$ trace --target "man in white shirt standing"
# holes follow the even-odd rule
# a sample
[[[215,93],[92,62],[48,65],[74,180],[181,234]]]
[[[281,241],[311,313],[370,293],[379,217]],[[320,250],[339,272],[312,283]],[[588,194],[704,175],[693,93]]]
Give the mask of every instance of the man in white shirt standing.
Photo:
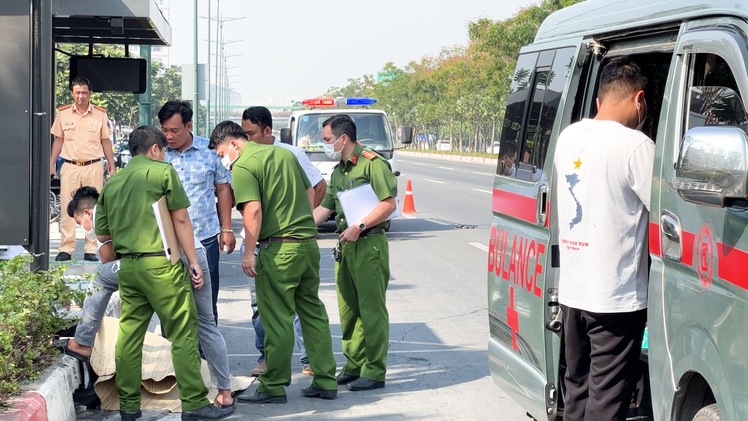
[[[637,378],[636,371],[646,319],[648,276],[648,251],[647,236],[653,163],[655,147],[653,141],[639,131],[647,114],[644,90],[647,82],[640,67],[627,56],[611,59],[602,71],[597,101],[598,112],[594,119],[586,119],[571,125],[560,134],[555,152],[555,196],[557,201],[560,250],[559,301],[562,307],[567,370],[565,375],[564,420],[624,420]]]

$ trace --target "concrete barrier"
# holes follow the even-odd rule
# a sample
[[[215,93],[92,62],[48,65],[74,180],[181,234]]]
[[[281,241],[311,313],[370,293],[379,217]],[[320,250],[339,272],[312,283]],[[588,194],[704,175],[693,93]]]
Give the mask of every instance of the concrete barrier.
[[[0,412],[0,418],[4,421],[76,421],[76,412],[72,396],[81,381],[81,375],[78,360],[66,355],[59,358],[59,362],[46,369],[37,381],[24,385],[26,392],[19,397],[12,400],[10,408],[4,412]]]

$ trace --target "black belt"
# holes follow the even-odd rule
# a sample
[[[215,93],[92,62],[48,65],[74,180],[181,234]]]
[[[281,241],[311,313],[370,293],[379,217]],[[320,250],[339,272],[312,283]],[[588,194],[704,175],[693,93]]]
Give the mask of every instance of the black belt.
[[[156,252],[134,253],[115,253],[115,255],[117,259],[126,258],[132,258],[151,257],[166,256],[164,251],[159,251],[161,252]]]
[[[363,231],[359,234],[359,238],[369,236],[367,235],[374,234],[386,233],[386,228],[382,227],[373,227],[375,228],[370,228]]]
[[[101,162],[101,158],[81,162],[79,161],[70,160],[63,158],[61,159],[66,163],[72,164],[78,166],[86,166],[97,162]]]
[[[265,239],[257,241],[259,245],[266,246],[272,243],[299,243],[308,242],[316,239],[316,237],[301,238],[287,237],[272,237]]]

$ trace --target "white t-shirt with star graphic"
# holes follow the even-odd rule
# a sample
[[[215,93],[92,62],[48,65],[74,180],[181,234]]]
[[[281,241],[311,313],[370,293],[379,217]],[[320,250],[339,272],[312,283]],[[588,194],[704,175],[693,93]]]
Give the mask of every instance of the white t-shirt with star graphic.
[[[648,266],[648,240],[647,236],[651,187],[655,146],[652,140],[639,131],[628,128],[615,121],[585,119],[568,127],[559,135],[554,159],[556,208],[558,215],[560,258],[559,303],[573,308],[600,313],[636,312],[647,307]]]

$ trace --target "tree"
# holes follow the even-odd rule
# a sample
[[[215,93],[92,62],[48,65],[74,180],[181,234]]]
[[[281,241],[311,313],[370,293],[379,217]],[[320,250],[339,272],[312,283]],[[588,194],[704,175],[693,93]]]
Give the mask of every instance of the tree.
[[[388,113],[395,126],[404,125],[413,125],[418,133],[437,134],[439,138],[449,137],[455,149],[483,150],[485,144],[492,144],[500,130],[511,81],[515,79],[522,82],[519,88],[525,88],[531,83],[532,69],[518,69],[515,73],[516,59],[522,46],[531,43],[542,21],[553,12],[576,3],[581,0],[543,0],[541,4],[522,9],[514,16],[502,21],[480,19],[468,25],[469,45],[465,48],[444,49],[437,57],[425,57],[401,69],[387,62],[379,73],[388,75],[387,80],[377,84],[372,74],[356,79],[349,79],[347,86],[329,88],[327,96],[372,96],[378,100],[377,106]],[[538,83],[549,83],[554,75],[548,74]]]

